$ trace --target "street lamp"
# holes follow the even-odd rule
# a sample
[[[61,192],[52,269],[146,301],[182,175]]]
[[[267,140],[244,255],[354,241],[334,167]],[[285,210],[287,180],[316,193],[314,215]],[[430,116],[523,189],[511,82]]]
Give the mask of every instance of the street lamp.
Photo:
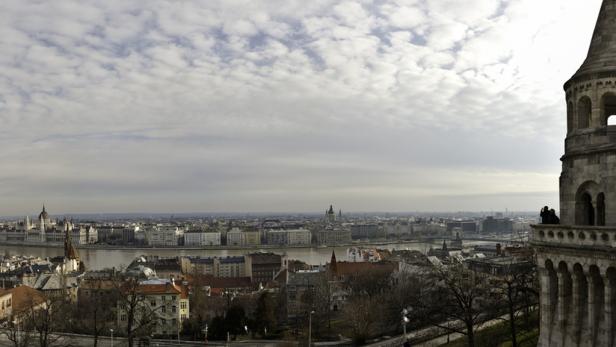
[[[310,347],[311,345],[311,332],[312,316],[315,312],[314,310],[309,312],[309,328],[308,345]]]
[[[19,325],[17,320],[13,320],[12,324],[13,323],[15,325],[16,329],[16,337],[17,345],[21,344],[20,343],[20,336]]]
[[[208,343],[208,339],[207,341],[208,335],[208,326],[206,322],[205,327],[202,331],[204,332],[204,342],[206,346]]]
[[[410,320],[407,316],[410,312],[408,309],[404,308],[402,311],[402,322],[403,328],[404,340],[408,339],[407,338],[407,332],[406,327]]]
[[[113,334],[114,330],[112,329],[110,329],[111,339],[111,347],[115,346],[114,345],[113,338]]]

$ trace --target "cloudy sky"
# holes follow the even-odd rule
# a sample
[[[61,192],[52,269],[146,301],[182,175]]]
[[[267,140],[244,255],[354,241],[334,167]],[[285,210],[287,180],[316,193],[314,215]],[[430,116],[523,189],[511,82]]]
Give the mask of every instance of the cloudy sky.
[[[116,212],[323,211],[330,203],[347,211],[449,211],[532,210],[545,204],[556,205],[565,123],[563,84],[584,60],[600,4],[600,0],[417,0],[331,1],[327,0],[95,1],[67,1],[2,0],[0,8],[0,215],[35,213],[44,201],[51,213]]]

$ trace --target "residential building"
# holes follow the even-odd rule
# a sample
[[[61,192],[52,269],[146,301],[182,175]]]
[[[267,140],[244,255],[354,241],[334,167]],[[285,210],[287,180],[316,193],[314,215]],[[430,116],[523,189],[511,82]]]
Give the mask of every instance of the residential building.
[[[242,246],[256,246],[261,244],[261,236],[260,232],[255,230],[250,231],[248,230],[244,230],[246,231],[242,231]]]
[[[221,233],[213,231],[193,230],[184,233],[184,246],[196,246],[200,247],[205,246],[216,246],[221,245]]]
[[[351,225],[351,236],[353,240],[364,239],[369,239],[382,238],[386,236],[380,229],[378,224],[366,223],[362,223],[360,224],[355,224]]]
[[[18,324],[33,312],[47,307],[47,298],[37,290],[27,286],[24,285],[13,288],[7,290],[11,295],[11,307],[12,305],[11,320],[17,322]]]
[[[268,230],[266,233],[267,240],[267,244],[272,245],[287,245],[288,243],[288,234],[286,230]]]
[[[273,253],[265,253],[259,252],[257,253],[253,253],[246,256],[249,260],[249,263],[251,267],[251,275],[253,283],[260,283],[265,284],[274,279],[278,273],[288,267],[288,261],[287,256]]]
[[[347,229],[337,228],[327,229],[319,230],[316,234],[317,243],[320,245],[339,245],[350,244],[352,240],[351,235],[351,231]]]
[[[311,310],[306,300],[308,296],[313,298],[322,296],[323,295],[330,295],[328,286],[326,286],[327,282],[327,275],[325,271],[315,270],[301,270],[294,272],[289,272],[286,286],[287,302],[287,314],[290,319],[304,315]]]
[[[513,231],[513,223],[509,218],[504,218],[498,219],[490,216],[483,220],[482,225],[482,233],[509,233]]]
[[[312,236],[310,231],[306,229],[293,229],[289,230],[267,230],[267,243],[273,245],[280,245],[303,246],[307,246],[311,244],[311,240]]]
[[[142,319],[152,322],[153,328],[153,334],[157,336],[171,336],[175,337],[182,330],[182,322],[189,318],[189,308],[188,289],[184,286],[177,283],[171,280],[149,280],[139,284],[134,293],[125,293],[125,295],[138,295],[140,308],[135,310],[136,320]],[[117,309],[117,322],[119,327],[126,327],[128,317],[127,316],[126,308],[120,299]]]
[[[162,225],[156,225],[147,230],[148,244],[152,246],[163,247],[169,247],[178,246],[180,243],[180,238],[183,234],[183,230],[182,230],[176,226]]]
[[[229,257],[215,258],[214,266],[215,272],[215,277],[251,277],[250,271],[250,267],[246,261],[246,257],[242,256],[231,256]]]
[[[11,317],[12,313],[12,294],[10,291],[6,290],[0,290],[0,322],[1,322]]]
[[[226,244],[232,246],[241,246],[242,244],[242,232],[239,228],[235,227],[226,233]]]

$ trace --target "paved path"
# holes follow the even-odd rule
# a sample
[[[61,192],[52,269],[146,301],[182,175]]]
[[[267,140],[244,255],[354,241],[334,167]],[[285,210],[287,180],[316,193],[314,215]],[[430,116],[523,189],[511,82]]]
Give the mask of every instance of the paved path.
[[[210,341],[207,346],[218,346],[241,347],[253,346],[266,347],[286,347],[297,346],[297,342],[289,341],[274,341],[252,340],[236,341],[227,344],[219,341]],[[75,347],[92,347],[94,340],[92,336],[71,334],[65,334],[62,341]],[[194,341],[160,340],[155,338],[150,345],[150,347],[164,347],[181,346],[188,347],[205,346],[204,342]],[[0,333],[0,347],[14,347],[13,343],[3,334]],[[99,337],[98,343],[98,347],[111,347],[111,339],[108,337]],[[127,347],[127,340],[123,338],[114,338],[113,347]],[[138,346],[137,339],[133,345]]]

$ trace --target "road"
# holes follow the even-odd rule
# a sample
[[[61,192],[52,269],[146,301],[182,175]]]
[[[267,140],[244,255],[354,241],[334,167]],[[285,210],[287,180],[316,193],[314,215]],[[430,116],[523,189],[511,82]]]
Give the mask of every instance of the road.
[[[411,346],[418,347],[436,347],[441,346],[451,341],[464,337],[464,334],[454,333],[447,334],[445,330],[433,327],[426,328],[410,332],[407,334],[411,341],[422,341],[420,342],[414,342]],[[365,347],[399,347],[403,345],[405,338],[401,335],[389,339],[377,342],[368,345]],[[480,331],[486,328],[503,322],[503,320],[509,316],[505,315],[498,318],[485,322],[474,331]]]
[[[293,347],[297,346],[297,342],[289,341],[272,341],[250,340],[238,341],[227,343],[216,341],[209,342],[206,346],[218,346],[241,347],[253,346],[266,347]],[[92,336],[85,335],[63,334],[62,339],[63,345],[68,345],[76,347],[92,347],[94,340]],[[162,347],[183,346],[188,347],[205,346],[204,342],[168,340],[154,339],[149,347]],[[109,337],[99,337],[98,347],[112,347],[112,342]],[[7,339],[5,335],[0,333],[0,347],[14,347],[13,343]],[[113,343],[113,347],[127,347],[127,341],[123,338],[114,338]],[[134,345],[137,346],[137,340]]]

